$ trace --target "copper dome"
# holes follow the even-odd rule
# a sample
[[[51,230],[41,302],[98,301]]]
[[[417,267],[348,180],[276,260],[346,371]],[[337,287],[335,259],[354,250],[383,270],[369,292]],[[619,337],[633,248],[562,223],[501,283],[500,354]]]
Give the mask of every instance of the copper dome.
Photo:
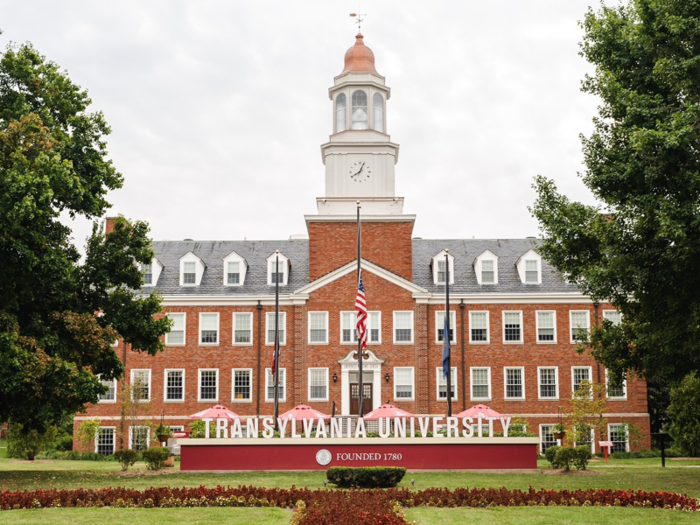
[[[349,72],[368,72],[379,75],[375,68],[375,59],[372,50],[363,43],[363,36],[360,32],[356,37],[356,43],[345,53],[345,66],[341,74]]]

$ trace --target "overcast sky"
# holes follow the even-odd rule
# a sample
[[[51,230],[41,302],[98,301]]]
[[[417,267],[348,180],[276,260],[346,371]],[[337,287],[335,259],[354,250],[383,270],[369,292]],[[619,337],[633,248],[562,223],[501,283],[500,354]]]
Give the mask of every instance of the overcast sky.
[[[109,155],[125,179],[123,188],[110,194],[111,214],[149,221],[154,239],[287,239],[291,234],[306,233],[304,215],[316,213],[315,197],[324,195],[324,168],[319,147],[331,134],[332,106],[327,94],[357,31],[349,12],[358,12],[358,3],[337,0],[175,1],[0,0],[1,43],[31,41],[40,52],[61,66],[77,84],[89,91],[95,109],[103,112],[113,131],[108,140]],[[575,200],[594,202],[577,175],[583,168],[579,133],[590,134],[597,99],[580,92],[581,79],[593,70],[578,53],[583,30],[578,26],[592,0],[387,0],[363,1],[360,10],[367,14],[362,32],[393,95],[387,104],[387,125],[392,141],[401,145],[396,172],[397,195],[405,197],[404,213],[418,214],[413,235],[425,238],[520,238],[539,234],[537,224],[526,208],[534,202],[533,177],[539,173],[554,179],[561,190]],[[75,230],[76,243],[82,245],[89,229],[78,223]]]

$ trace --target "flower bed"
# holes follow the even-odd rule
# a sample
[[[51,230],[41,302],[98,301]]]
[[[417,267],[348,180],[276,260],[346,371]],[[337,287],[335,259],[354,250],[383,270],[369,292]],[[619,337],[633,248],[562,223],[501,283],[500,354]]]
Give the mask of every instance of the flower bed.
[[[122,488],[60,490],[50,489],[31,491],[5,491],[0,494],[0,510],[58,507],[159,507],[163,508],[182,507],[270,507],[296,508],[293,523],[300,525],[318,525],[326,523],[341,525],[403,525],[407,523],[399,509],[418,506],[453,507],[521,506],[627,506],[695,511],[700,510],[700,501],[678,493],[603,489],[557,490],[533,489],[526,490],[499,488],[433,488],[416,491],[406,489],[334,490],[299,488],[284,489],[247,486],[206,488],[201,486],[196,488],[153,487],[145,490]],[[347,508],[352,508],[354,512],[343,521]]]

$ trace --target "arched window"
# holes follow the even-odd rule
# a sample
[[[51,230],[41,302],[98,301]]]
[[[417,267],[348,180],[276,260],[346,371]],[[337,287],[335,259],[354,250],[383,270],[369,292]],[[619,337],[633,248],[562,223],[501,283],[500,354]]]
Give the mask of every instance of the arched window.
[[[368,129],[368,121],[367,98],[366,92],[358,90],[353,93],[352,98],[352,124],[351,129],[356,130],[361,130]]]
[[[336,97],[336,108],[335,132],[340,132],[346,130],[346,118],[347,108],[346,95],[342,93]]]
[[[382,95],[376,92],[373,96],[373,128],[377,131],[384,132],[384,101]]]

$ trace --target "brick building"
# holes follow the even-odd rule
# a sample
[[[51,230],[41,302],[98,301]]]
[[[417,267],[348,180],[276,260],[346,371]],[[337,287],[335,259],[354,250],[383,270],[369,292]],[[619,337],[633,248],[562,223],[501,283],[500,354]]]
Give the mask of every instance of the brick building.
[[[362,213],[362,265],[369,312],[369,339],[363,377],[369,410],[388,401],[415,414],[445,414],[447,390],[441,368],[446,273],[449,277],[453,405],[456,412],[482,402],[503,414],[528,419],[528,430],[539,434],[543,448],[556,442],[550,429],[558,420],[558,407],[567,403],[580,380],[606,383],[605,371],[588,355],[575,352],[578,335],[603,318],[619,322],[619,315],[608,305],[594,303],[568,283],[538,254],[536,239],[482,240],[427,240],[411,237],[416,216],[403,214],[403,199],[395,194],[395,169],[399,148],[388,136],[386,104],[391,92],[375,68],[373,54],[360,35],[345,56],[345,67],[328,92],[333,104],[333,134],[321,148],[325,166],[326,195],[317,198],[318,214],[305,217],[309,235],[282,241],[154,241],[155,260],[144,271],[144,294],[157,289],[163,296],[164,313],[174,320],[173,330],[165,337],[166,351],[154,357],[124,350],[127,383],[141,382],[143,398],[150,400],[149,412],[135,421],[165,421],[175,428],[188,426],[188,415],[220,402],[241,415],[273,415],[273,391],[270,370],[274,337],[275,283],[280,283],[280,413],[303,402],[329,414],[357,415],[359,406],[351,391],[358,382],[354,302],[357,289],[356,202],[360,200]],[[649,422],[645,382],[631,378],[620,388],[609,388],[608,435],[620,451],[631,446],[620,422],[632,422],[645,436],[635,447],[649,447]],[[104,454],[151,436],[147,425],[123,426],[117,395],[125,384],[113,382],[102,400],[75,419],[98,418],[103,426],[96,447]]]

